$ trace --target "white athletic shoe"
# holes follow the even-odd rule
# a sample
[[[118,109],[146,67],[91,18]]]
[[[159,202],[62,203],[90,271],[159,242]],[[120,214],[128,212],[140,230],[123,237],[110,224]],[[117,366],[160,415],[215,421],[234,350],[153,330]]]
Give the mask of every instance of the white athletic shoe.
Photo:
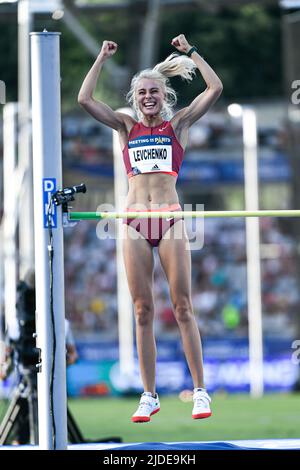
[[[210,405],[211,399],[208,394],[204,389],[195,389],[193,396],[194,405],[192,413],[192,418],[195,419],[201,419],[205,418],[210,417],[212,413],[211,412]]]
[[[133,415],[131,419],[132,422],[136,423],[149,422],[151,416],[160,411],[160,404],[158,395],[154,398],[150,392],[144,392],[141,396],[139,406],[137,410]]]

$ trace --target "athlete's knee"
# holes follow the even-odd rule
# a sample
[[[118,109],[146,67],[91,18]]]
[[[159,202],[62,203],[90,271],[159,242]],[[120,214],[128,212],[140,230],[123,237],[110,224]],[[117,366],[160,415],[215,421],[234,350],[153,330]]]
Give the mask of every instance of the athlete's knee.
[[[183,297],[174,302],[174,312],[176,320],[180,323],[185,323],[189,321],[190,321],[193,316],[193,311],[191,301],[188,297]]]
[[[143,326],[146,325],[152,321],[154,309],[153,308],[152,302],[149,302],[143,299],[138,299],[134,301],[134,309],[136,321],[138,324]]]

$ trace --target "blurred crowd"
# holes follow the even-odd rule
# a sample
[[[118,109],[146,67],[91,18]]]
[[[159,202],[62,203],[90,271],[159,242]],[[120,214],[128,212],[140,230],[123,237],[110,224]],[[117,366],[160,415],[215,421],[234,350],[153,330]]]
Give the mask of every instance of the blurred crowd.
[[[248,327],[245,219],[206,219],[203,249],[192,250],[192,286],[193,304],[200,331],[204,336],[221,337],[225,335],[246,336]],[[80,222],[75,228],[65,232],[66,302],[67,314],[71,319],[77,333],[96,334],[117,339],[118,329],[116,262],[115,243],[114,239],[98,240],[96,233],[96,223]],[[294,334],[296,316],[300,304],[297,284],[296,247],[295,239],[287,233],[284,223],[278,219],[264,218],[260,220],[261,238],[261,262],[263,317],[264,334],[271,335],[290,336]],[[103,164],[112,164],[112,130],[80,115],[66,117],[63,121],[63,161],[67,168],[78,165],[91,167]],[[213,112],[206,115],[190,129],[189,142],[185,158],[190,161],[199,160],[199,149],[202,160],[206,155],[211,159],[241,158],[242,140],[241,123],[228,117],[226,113]],[[170,300],[167,283],[158,259],[156,259],[154,282],[156,320],[155,325],[157,335],[165,337],[179,335]],[[259,127],[259,144],[263,156],[282,151],[286,145],[286,136],[282,126],[269,127],[266,118],[265,125]],[[186,221],[188,231],[192,240],[192,222]]]
[[[245,234],[245,223],[243,219],[206,219],[204,244],[202,249],[192,251],[192,293],[194,310],[201,333],[206,337],[247,336],[248,323],[247,316],[247,284]],[[98,337],[117,338],[118,328],[116,262],[115,239],[98,240],[96,233],[96,223],[84,221],[80,223],[74,228],[65,232],[66,311],[77,334],[94,334]],[[299,289],[297,284],[295,255],[296,245],[292,237],[286,233],[279,219],[263,218],[260,225],[262,262],[261,263],[263,318],[263,333],[268,336],[292,337],[295,332],[295,320],[300,306]],[[173,337],[179,335],[170,300],[166,279],[155,250],[154,292],[155,296],[155,326],[158,337]],[[188,235],[193,230],[186,220]]]
[[[88,118],[83,118],[81,114],[80,116],[73,115],[63,119],[62,124],[62,136],[63,162],[66,167],[73,166],[78,164],[92,166],[104,164],[108,162],[112,163],[112,130],[107,127]]]

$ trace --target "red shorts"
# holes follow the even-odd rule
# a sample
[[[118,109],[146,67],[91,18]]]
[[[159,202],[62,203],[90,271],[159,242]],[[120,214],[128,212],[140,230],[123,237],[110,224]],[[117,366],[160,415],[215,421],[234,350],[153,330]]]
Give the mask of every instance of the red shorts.
[[[173,217],[169,218],[132,218],[124,219],[123,222],[133,228],[143,236],[149,243],[153,247],[157,247],[160,241],[168,230],[179,220],[182,220],[182,217]],[[182,211],[180,204],[174,204],[170,206],[162,209],[153,211],[171,212]],[[127,209],[127,211],[138,212],[137,210],[131,209],[133,210]],[[153,212],[149,210],[146,212]]]

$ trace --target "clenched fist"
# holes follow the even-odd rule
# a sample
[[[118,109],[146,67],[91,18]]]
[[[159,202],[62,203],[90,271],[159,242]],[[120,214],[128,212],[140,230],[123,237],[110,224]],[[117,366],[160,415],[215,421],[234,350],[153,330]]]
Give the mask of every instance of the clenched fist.
[[[192,47],[188,42],[183,34],[181,34],[171,40],[171,44],[179,51],[183,53],[187,53],[191,48]]]
[[[111,41],[103,41],[102,47],[100,52],[99,55],[101,58],[106,59],[110,57],[116,53],[118,46],[115,42]]]

